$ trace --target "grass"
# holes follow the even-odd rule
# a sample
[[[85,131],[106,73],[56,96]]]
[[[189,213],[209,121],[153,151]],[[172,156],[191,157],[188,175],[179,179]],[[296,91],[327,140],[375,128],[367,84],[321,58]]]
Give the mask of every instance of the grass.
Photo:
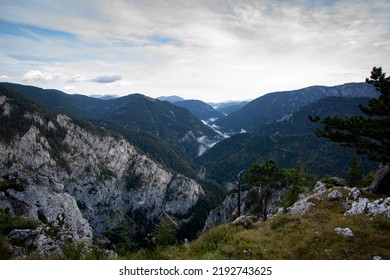
[[[330,260],[351,259],[355,260],[362,259],[371,259],[378,254],[384,259],[390,259],[390,219],[383,216],[370,216],[366,215],[344,216],[346,210],[341,201],[329,201],[322,198],[311,211],[302,215],[296,215],[282,214],[273,218],[272,220],[257,222],[249,229],[235,225],[227,225],[219,226],[202,234],[187,246],[180,245],[165,247],[162,251],[157,248],[155,252],[144,253],[138,252],[127,257],[138,259],[142,258],[147,259],[153,258],[166,259],[267,259],[278,260],[291,259]],[[351,228],[355,237],[346,237],[339,235],[333,230],[337,227]]]

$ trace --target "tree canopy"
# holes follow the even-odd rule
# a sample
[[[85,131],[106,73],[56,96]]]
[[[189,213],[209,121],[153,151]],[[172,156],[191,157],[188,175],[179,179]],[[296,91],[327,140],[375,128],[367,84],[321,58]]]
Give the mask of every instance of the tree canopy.
[[[268,200],[270,193],[270,189],[274,187],[277,183],[281,175],[281,171],[273,160],[268,160],[262,164],[254,163],[251,167],[244,175],[244,179],[249,183],[253,185],[257,186],[261,188],[261,201],[263,212],[263,220],[267,220],[267,210]]]

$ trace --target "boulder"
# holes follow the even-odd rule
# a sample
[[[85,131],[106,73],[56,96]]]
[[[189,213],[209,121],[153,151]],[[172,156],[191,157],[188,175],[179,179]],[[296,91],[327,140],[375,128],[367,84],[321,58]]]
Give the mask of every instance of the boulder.
[[[353,237],[354,235],[351,229],[349,228],[341,228],[339,227],[334,229],[337,234],[347,237]]]
[[[256,217],[254,216],[246,216],[244,215],[239,217],[231,223],[234,225],[242,225],[246,228],[250,228],[255,220],[256,222]]]
[[[335,200],[339,200],[343,198],[343,194],[338,190],[334,190],[328,194],[327,199],[330,201]]]
[[[377,215],[383,215],[389,218],[390,218],[390,197],[385,198],[387,199],[380,198],[382,199],[375,200],[375,201],[371,203],[367,203],[367,210],[368,214],[376,216]]]
[[[344,215],[357,215],[366,213],[367,205],[369,201],[367,198],[359,198],[359,201],[356,201],[352,203],[351,207],[352,208],[347,211],[346,211]]]
[[[313,192],[320,194],[323,193],[327,190],[326,184],[324,182],[320,181],[318,181],[315,186],[313,190]]]
[[[349,196],[353,198],[354,200],[358,200],[356,199],[361,195],[361,191],[355,187],[351,189],[349,193]]]
[[[10,244],[15,245],[22,246],[20,245],[26,246],[30,246],[35,238],[38,234],[40,232],[34,229],[14,229],[7,235],[7,239]]]
[[[312,202],[308,201],[308,198],[306,198],[296,202],[290,209],[289,213],[294,215],[298,214],[302,214],[308,212],[315,204]]]

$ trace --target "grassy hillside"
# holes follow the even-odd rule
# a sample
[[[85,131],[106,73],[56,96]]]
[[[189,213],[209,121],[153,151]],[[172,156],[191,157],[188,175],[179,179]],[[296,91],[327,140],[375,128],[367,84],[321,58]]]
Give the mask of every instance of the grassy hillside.
[[[345,201],[329,201],[326,197],[330,190],[312,201],[317,205],[308,212],[300,215],[281,214],[268,221],[260,221],[253,224],[248,228],[242,225],[222,225],[201,234],[198,239],[186,245],[180,245],[165,247],[158,247],[155,251],[141,250],[126,257],[138,259],[222,259],[313,259],[325,260],[340,259],[371,259],[375,256],[379,256],[384,259],[390,259],[390,239],[388,235],[390,231],[390,219],[380,215],[376,216],[363,215],[345,216]],[[351,228],[355,236],[349,238],[335,233],[336,227]],[[346,195],[345,189],[338,189]]]

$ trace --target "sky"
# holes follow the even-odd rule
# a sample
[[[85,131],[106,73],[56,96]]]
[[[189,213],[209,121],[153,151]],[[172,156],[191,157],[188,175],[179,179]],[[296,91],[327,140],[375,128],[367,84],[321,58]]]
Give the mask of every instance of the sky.
[[[228,100],[249,100],[270,92],[298,89],[313,85],[333,86],[350,82],[362,82],[368,77],[373,66],[381,66],[385,72],[390,73],[390,1],[386,0],[333,0],[289,0],[284,1],[252,0],[193,0],[189,1],[151,0],[0,0],[0,81],[18,83],[88,95],[114,94],[121,96],[133,93],[139,93],[152,97],[176,95],[189,99],[217,102]]]

